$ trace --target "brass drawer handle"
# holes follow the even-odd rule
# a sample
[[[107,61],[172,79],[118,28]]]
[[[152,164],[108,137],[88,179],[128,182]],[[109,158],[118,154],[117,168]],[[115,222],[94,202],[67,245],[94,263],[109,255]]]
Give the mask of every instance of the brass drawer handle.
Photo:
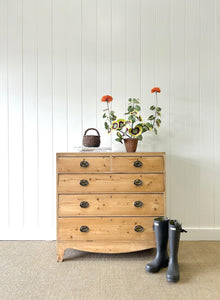
[[[81,226],[80,229],[81,232],[85,233],[89,231],[89,227],[87,226]]]
[[[82,208],[86,208],[89,207],[89,203],[86,201],[82,201],[80,204],[81,209]]]
[[[80,162],[80,166],[85,168],[89,166],[89,162],[84,160]]]
[[[139,179],[135,179],[137,180],[134,180],[134,185],[139,186],[143,185],[143,181]]]
[[[144,228],[140,225],[136,225],[134,228],[135,231],[138,232],[143,232],[144,230]]]
[[[87,186],[89,184],[88,180],[84,179],[80,180],[80,185],[83,186]]]
[[[135,207],[142,207],[144,205],[142,201],[135,201],[134,204]]]
[[[142,167],[143,163],[140,161],[138,160],[133,163],[134,167]]]

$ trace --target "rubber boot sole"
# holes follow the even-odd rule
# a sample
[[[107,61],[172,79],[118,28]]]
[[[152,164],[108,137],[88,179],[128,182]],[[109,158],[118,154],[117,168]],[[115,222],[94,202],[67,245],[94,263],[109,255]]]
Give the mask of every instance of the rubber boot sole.
[[[150,269],[150,266],[148,269],[148,265],[146,265],[145,270],[150,273],[157,273],[159,270],[168,266],[168,259],[166,263],[165,261],[162,266],[158,267],[159,268]]]
[[[179,281],[179,277],[171,277],[167,276],[167,281],[170,282],[174,282],[175,283]]]

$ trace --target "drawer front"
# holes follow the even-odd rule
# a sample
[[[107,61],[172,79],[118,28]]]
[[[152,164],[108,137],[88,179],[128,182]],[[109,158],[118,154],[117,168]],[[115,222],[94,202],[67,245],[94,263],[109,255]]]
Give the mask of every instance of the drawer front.
[[[163,174],[105,174],[59,174],[58,179],[58,193],[97,193],[99,192],[104,193],[121,192],[132,193],[155,192],[164,192],[164,179]]]
[[[95,195],[91,194],[92,195],[59,195],[59,217],[84,216],[155,216],[164,214],[164,194],[101,194]]]
[[[75,157],[62,156],[57,158],[57,172],[60,173],[84,173],[109,172],[110,170],[110,158],[108,157],[87,157],[89,156]]]
[[[58,221],[59,226],[58,233],[58,239],[61,240],[141,240],[145,241],[154,239],[154,235],[152,226],[153,224],[153,218],[151,217],[111,217],[94,217],[90,218],[82,217],[77,217],[75,218],[59,218]]]
[[[154,157],[125,157],[114,157],[113,155],[112,162],[112,171],[116,173],[132,173],[159,172],[163,172],[164,170],[164,159],[162,156]]]

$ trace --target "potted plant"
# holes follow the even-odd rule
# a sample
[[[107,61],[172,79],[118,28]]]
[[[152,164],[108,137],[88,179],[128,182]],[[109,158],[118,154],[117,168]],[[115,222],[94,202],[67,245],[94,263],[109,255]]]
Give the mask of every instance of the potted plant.
[[[117,136],[115,140],[118,142],[122,143],[124,142],[127,152],[135,152],[137,147],[137,143],[143,139],[143,133],[150,131],[154,131],[155,134],[157,134],[157,127],[160,127],[161,121],[161,109],[158,105],[157,93],[161,92],[160,88],[156,87],[150,91],[155,94],[156,101],[155,105],[150,106],[151,113],[149,117],[145,121],[141,115],[141,111],[140,100],[136,98],[129,98],[128,103],[127,112],[124,112],[125,118],[119,118],[116,116],[114,111],[109,109],[109,103],[113,100],[112,96],[108,95],[102,97],[101,101],[107,103],[107,109],[104,110],[103,118],[106,120],[104,124],[105,128],[109,134],[113,131],[115,131]]]

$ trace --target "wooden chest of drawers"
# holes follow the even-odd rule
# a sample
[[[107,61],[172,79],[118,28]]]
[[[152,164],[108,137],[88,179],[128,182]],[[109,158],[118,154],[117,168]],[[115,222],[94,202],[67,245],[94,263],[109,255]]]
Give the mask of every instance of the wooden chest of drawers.
[[[157,216],[164,216],[165,212],[165,153],[91,153],[57,153],[57,260],[62,262],[65,249],[70,248],[86,251],[104,253],[119,253],[137,251],[155,247],[155,240],[152,227],[153,223],[153,219]]]

